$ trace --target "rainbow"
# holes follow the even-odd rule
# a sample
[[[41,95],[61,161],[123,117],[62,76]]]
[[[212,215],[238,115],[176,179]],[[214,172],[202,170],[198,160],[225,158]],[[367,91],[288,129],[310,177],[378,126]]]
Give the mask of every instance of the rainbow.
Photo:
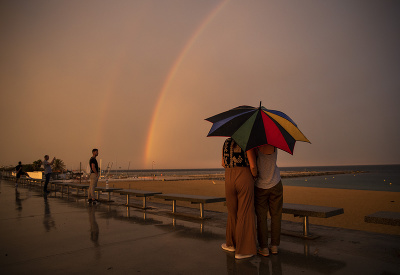
[[[146,146],[145,153],[144,162],[145,168],[150,161],[151,163],[152,147],[154,136],[156,122],[159,117],[159,110],[164,100],[166,93],[180,66],[186,55],[195,42],[198,38],[203,32],[210,23],[226,5],[230,0],[223,0],[213,9],[199,25],[194,32],[190,37],[175,60],[168,73],[162,87],[158,97],[152,117],[146,141]]]

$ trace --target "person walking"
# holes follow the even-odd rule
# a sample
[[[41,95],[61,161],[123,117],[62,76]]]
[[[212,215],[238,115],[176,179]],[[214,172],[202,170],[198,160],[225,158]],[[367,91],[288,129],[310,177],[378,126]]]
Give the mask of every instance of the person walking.
[[[16,178],[15,187],[19,187],[18,186],[19,179],[23,173],[23,170],[22,169],[23,167],[20,160],[18,164],[15,168],[16,174]]]
[[[99,204],[99,202],[95,197],[95,189],[97,186],[99,175],[99,170],[98,163],[96,158],[98,155],[98,149],[93,149],[92,152],[92,157],[91,157],[89,162],[91,174],[90,172],[90,184],[88,194],[88,203],[95,204]]]
[[[47,188],[48,184],[49,183],[52,172],[52,170],[51,166],[53,165],[55,158],[56,160],[55,156],[51,162],[47,161],[49,160],[49,156],[47,155],[44,156],[43,167],[44,165],[45,181],[44,188],[43,190],[45,194],[46,194],[50,193]]]
[[[257,254],[256,241],[255,215],[254,204],[254,180],[250,170],[250,164],[255,167],[255,158],[248,159],[246,152],[243,151],[232,138],[228,138],[224,143],[223,148],[223,152],[222,165],[225,169],[225,185],[226,203],[228,211],[228,216],[226,230],[226,243],[221,245],[222,249],[235,253],[235,259],[245,259]]]
[[[276,163],[277,159],[277,148],[270,145],[263,145],[263,146],[250,150],[248,154],[255,155],[256,159],[258,174],[255,183],[255,210],[257,218],[257,235],[259,247],[258,254],[265,256],[269,256],[269,252],[276,255],[278,252],[278,247],[280,243],[281,227],[283,199],[283,188],[280,175],[280,171]],[[269,210],[271,218],[271,242],[269,247],[268,245],[268,231],[267,216]]]

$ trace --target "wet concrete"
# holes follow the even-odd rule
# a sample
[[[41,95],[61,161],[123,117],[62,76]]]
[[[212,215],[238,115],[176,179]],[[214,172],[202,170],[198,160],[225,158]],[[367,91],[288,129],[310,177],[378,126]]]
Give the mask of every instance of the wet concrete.
[[[400,274],[400,236],[379,234],[321,226],[310,226],[310,232],[320,235],[319,239],[309,240],[283,235],[279,254],[268,257],[256,256],[247,260],[234,260],[234,254],[223,251],[220,247],[225,238],[226,213],[205,211],[206,220],[170,215],[171,205],[148,203],[154,208],[146,211],[122,206],[125,200],[124,196],[113,196],[115,203],[95,206],[88,205],[85,198],[57,193],[44,196],[38,188],[21,186],[15,190],[14,183],[7,181],[0,181],[0,274],[76,274],[97,272],[101,274],[277,274]],[[301,230],[301,224],[283,221],[283,230]],[[183,209],[183,212],[198,215],[198,209]]]

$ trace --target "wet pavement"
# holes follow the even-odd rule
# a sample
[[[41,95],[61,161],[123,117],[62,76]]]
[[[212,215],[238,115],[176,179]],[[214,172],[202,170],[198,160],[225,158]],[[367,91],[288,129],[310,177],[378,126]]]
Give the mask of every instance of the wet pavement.
[[[154,208],[146,211],[135,208],[128,208],[122,205],[125,200],[123,196],[113,196],[115,202],[111,204],[103,203],[96,206],[88,205],[85,198],[69,194],[52,193],[44,197],[39,188],[22,186],[16,189],[13,182],[1,180],[0,185],[0,274],[76,274],[97,272],[99,274],[294,274],[400,274],[400,236],[373,233],[329,227],[310,225],[310,232],[321,236],[314,240],[306,240],[286,235],[282,236],[279,254],[268,257],[256,256],[246,260],[235,260],[234,254],[223,251],[220,246],[225,240],[226,213],[211,212],[206,209],[205,214],[210,219],[202,220],[181,216],[170,215],[171,206],[152,202],[147,203]],[[283,221],[283,230],[301,230],[301,224]],[[183,212],[196,215],[199,209],[184,208]]]

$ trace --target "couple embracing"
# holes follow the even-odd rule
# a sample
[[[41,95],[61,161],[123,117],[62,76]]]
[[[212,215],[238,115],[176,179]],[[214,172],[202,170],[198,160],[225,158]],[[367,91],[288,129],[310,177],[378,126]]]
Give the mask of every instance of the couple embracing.
[[[220,246],[226,251],[235,252],[235,259],[243,259],[251,257],[257,253],[264,256],[269,256],[270,250],[272,254],[277,254],[280,241],[283,195],[283,189],[279,170],[276,164],[277,156],[277,149],[270,145],[264,145],[260,147],[252,149],[246,152],[242,150],[232,138],[228,138],[224,143],[223,147],[222,166],[225,167],[225,185],[226,203],[228,211],[228,217],[226,231],[226,242]],[[271,218],[271,241],[268,245],[268,231],[267,216],[269,210]]]

